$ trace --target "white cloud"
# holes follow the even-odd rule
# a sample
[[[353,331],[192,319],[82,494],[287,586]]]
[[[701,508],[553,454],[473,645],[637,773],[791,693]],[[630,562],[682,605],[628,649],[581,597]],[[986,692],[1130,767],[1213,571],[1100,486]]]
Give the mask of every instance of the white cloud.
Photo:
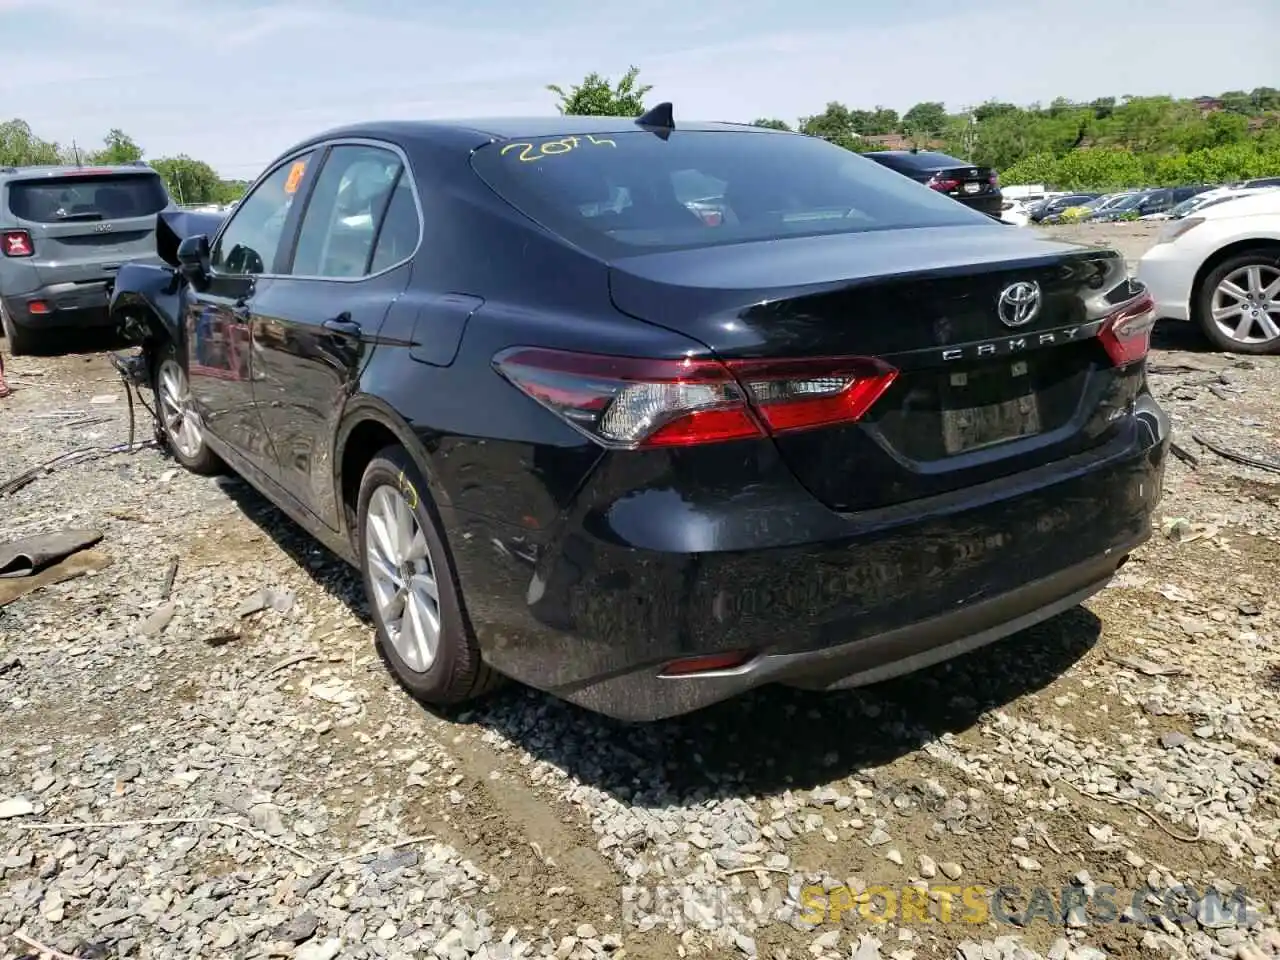
[[[871,11],[831,0],[804,12],[804,29],[780,0],[636,0],[622,22],[616,6],[567,0],[527,8],[496,0],[479,9],[375,2],[224,0],[210,5],[157,0],[110,4],[89,0],[0,0],[0,35],[6,38],[0,100],[47,138],[93,143],[114,125],[127,130],[153,157],[182,152],[207,160],[226,175],[248,176],[290,144],[321,129],[360,119],[535,114],[554,110],[547,82],[573,83],[592,69],[616,76],[636,62],[654,97],[674,100],[678,115],[741,120],[774,115],[791,121],[836,99],[858,107],[882,103],[902,110],[919,100],[943,100],[953,107],[993,97],[1017,102],[1159,92],[1191,95],[1276,82],[1274,65],[1262,58],[1211,53],[1198,38],[1243,29],[1256,38],[1280,32],[1280,7],[1272,0],[1166,0],[1156,17],[1138,0],[1078,0],[1072,5],[1036,0],[1016,5],[973,0],[966,15],[941,0],[917,0]]]

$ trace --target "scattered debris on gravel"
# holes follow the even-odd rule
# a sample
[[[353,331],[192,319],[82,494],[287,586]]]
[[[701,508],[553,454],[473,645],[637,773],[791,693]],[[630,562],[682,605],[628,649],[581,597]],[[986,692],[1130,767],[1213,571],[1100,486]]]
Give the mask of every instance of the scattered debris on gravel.
[[[671,722],[629,727],[515,686],[451,716],[429,713],[398,690],[375,654],[357,577],[238,479],[192,477],[151,447],[44,470],[0,500],[0,538],[7,542],[65,530],[99,530],[102,540],[30,576],[47,578],[0,607],[0,960],[37,957],[487,958],[711,957],[1016,960],[1157,956],[1258,960],[1280,957],[1280,480],[1265,464],[1280,460],[1280,359],[1214,355],[1192,329],[1160,329],[1149,378],[1174,421],[1179,456],[1170,460],[1155,536],[1087,606],[963,659],[863,691],[822,695],[770,689]],[[0,483],[71,450],[122,445],[129,437],[126,399],[104,355],[11,358],[6,372],[15,391],[0,408]]]

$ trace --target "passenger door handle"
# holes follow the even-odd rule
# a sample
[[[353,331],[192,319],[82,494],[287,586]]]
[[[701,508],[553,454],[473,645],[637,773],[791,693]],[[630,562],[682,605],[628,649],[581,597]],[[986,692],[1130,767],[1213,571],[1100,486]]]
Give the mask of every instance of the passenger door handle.
[[[351,320],[349,314],[343,313],[336,317],[326,320],[322,324],[322,328],[333,335],[355,340],[361,339],[362,330],[360,324]]]

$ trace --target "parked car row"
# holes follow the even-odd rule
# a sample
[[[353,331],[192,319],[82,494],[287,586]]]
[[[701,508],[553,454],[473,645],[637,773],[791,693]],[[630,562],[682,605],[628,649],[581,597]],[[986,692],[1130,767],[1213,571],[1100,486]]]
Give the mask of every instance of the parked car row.
[[[1110,193],[1088,192],[1053,192],[1038,188],[1008,188],[1000,212],[1001,219],[1019,225],[1034,223],[1054,224],[1068,222],[1111,222],[1136,219],[1149,220],[1177,219],[1208,204],[1280,186],[1280,177],[1269,177],[1225,185],[1197,185],[1139,188]]]

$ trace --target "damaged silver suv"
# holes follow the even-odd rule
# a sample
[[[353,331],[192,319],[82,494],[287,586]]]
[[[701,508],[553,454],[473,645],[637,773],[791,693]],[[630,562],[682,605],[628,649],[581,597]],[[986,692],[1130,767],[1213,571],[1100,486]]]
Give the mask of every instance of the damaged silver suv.
[[[174,207],[160,176],[142,162],[127,165],[99,167],[53,166],[31,167],[0,167],[0,322],[11,354],[23,354],[54,333],[110,324],[107,309],[110,284],[121,264],[156,260],[156,214]]]

